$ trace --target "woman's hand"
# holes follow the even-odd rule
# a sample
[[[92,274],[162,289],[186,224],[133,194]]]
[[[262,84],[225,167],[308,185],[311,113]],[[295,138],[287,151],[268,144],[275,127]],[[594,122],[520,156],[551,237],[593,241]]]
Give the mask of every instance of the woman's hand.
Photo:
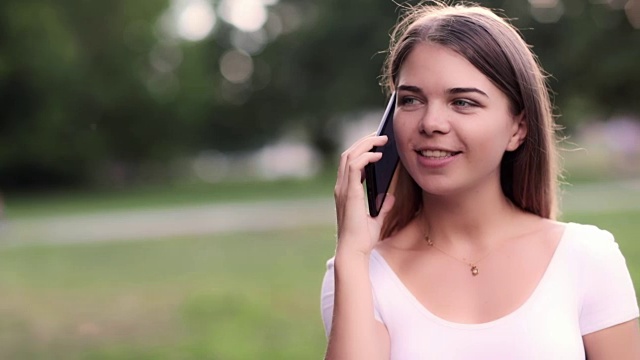
[[[373,147],[385,145],[388,140],[386,136],[370,135],[361,139],[344,152],[341,156],[337,179],[334,194],[336,205],[338,238],[337,253],[342,251],[361,253],[368,256],[379,239],[382,225],[385,217],[393,205],[394,197],[388,193],[378,217],[372,218],[368,213],[362,183],[364,179],[364,168],[367,164],[379,161],[383,154],[379,152],[369,152]]]

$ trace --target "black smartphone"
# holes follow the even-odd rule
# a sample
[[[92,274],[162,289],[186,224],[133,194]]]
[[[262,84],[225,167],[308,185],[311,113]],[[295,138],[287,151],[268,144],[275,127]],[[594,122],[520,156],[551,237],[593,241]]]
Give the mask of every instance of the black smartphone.
[[[377,131],[377,135],[386,135],[388,139],[387,143],[383,146],[373,148],[371,152],[382,152],[382,157],[378,162],[369,164],[365,166],[365,179],[368,205],[370,216],[376,217],[379,213],[389,188],[399,160],[393,128],[393,116],[395,111],[396,97],[395,91],[389,101]]]

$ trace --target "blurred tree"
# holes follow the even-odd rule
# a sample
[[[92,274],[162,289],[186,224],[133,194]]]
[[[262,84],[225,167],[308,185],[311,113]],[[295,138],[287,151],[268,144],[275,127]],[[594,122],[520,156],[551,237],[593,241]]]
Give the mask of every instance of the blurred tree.
[[[55,2],[36,0],[22,1],[5,1],[0,4],[0,141],[0,185],[7,187],[17,186],[21,187],[75,183],[85,180],[97,162],[129,161],[168,156],[172,151],[158,144],[157,140],[176,135],[168,125],[172,119],[166,105],[160,104],[152,98],[143,81],[149,51],[155,42],[152,30],[153,20],[167,5],[166,1],[131,2],[120,0],[99,3],[65,0]]]
[[[605,120],[620,114],[635,114],[640,117],[640,102],[631,99],[640,99],[640,89],[637,85],[640,81],[640,29],[634,29],[628,21],[623,8],[626,1],[588,2],[581,0],[565,0],[560,3],[562,15],[557,21],[548,23],[538,23],[531,15],[531,6],[510,7],[509,16],[520,18],[515,22],[522,31],[527,41],[532,44],[544,67],[551,76],[548,81],[554,93],[558,112],[561,116],[558,121],[570,130],[582,122],[592,120]],[[554,8],[546,11],[559,11]]]
[[[389,38],[389,32],[398,17],[397,6],[392,2],[373,2],[366,0],[355,0],[346,2],[337,0],[326,0],[307,12],[310,20],[302,29],[287,37],[280,40],[268,49],[265,55],[271,62],[278,58],[282,59],[274,70],[274,77],[280,80],[273,85],[279,87],[281,93],[288,94],[289,121],[301,121],[308,132],[312,143],[324,156],[334,155],[337,144],[337,115],[368,108],[376,108],[384,105],[383,92],[377,84],[385,56],[382,51],[386,50]]]
[[[111,169],[124,179],[142,164],[191,155],[202,149],[233,151],[253,149],[275,140],[284,131],[301,131],[324,156],[332,156],[337,149],[335,130],[340,120],[362,110],[383,107],[384,99],[378,81],[391,28],[400,13],[394,1],[284,0],[268,2],[269,20],[262,30],[250,34],[219,18],[210,37],[192,43],[166,33],[161,21],[175,1],[161,0],[138,2],[119,0],[98,3],[75,0],[7,0],[0,2],[0,188],[90,183],[97,169]],[[570,0],[552,2],[496,0],[480,2],[489,7],[503,9],[533,46],[544,67],[554,76],[550,80],[563,124],[570,127],[589,118],[607,118],[617,113],[640,114],[640,87],[640,30],[632,28],[623,9],[626,0],[598,3]],[[223,74],[221,58],[231,53],[251,66],[251,77],[238,81]],[[238,37],[259,36],[267,37],[263,48],[239,51]],[[215,10],[222,0],[211,0]]]

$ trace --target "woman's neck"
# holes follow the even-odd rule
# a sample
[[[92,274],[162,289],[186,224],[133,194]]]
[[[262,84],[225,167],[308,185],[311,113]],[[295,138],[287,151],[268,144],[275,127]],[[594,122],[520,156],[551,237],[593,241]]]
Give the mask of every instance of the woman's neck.
[[[497,186],[487,186],[481,189],[472,190],[452,196],[434,196],[423,192],[423,206],[417,220],[424,230],[433,240],[442,243],[455,243],[467,247],[481,249],[492,247],[509,233],[509,226],[517,216],[522,216],[523,212],[514,205],[510,201],[503,193],[498,182]]]

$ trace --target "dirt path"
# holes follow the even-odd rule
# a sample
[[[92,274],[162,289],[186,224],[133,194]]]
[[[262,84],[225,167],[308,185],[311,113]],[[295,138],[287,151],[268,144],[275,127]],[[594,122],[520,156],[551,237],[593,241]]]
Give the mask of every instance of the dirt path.
[[[328,199],[306,199],[285,201],[268,201],[248,203],[226,203],[204,206],[190,206],[162,209],[108,212],[88,215],[70,215],[28,219],[9,220],[0,226],[0,243],[7,245],[21,244],[37,242],[56,243],[70,243],[115,240],[138,239],[190,235],[212,234],[241,231],[260,231],[320,224],[331,224],[335,219],[332,200]]]
[[[0,224],[0,245],[11,246],[32,243],[71,243],[154,238],[173,236],[203,235],[242,231],[262,231],[313,225],[332,225],[335,220],[333,200],[328,198],[280,201],[264,201],[248,203],[226,203],[204,206],[190,206],[162,209],[108,212],[88,215],[69,215],[27,219],[7,220]],[[640,181],[573,186],[566,189],[563,198],[563,212],[572,214],[640,209]]]

